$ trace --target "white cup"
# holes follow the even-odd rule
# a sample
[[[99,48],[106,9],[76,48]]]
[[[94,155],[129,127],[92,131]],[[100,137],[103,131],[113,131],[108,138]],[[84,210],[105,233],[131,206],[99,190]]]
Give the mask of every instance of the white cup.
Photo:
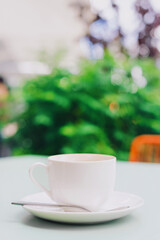
[[[99,154],[62,154],[48,157],[48,164],[46,165],[42,163],[36,163],[31,166],[29,170],[30,176],[33,182],[42,188],[48,195],[51,199],[59,204],[62,204],[80,206],[94,211],[104,209],[106,205],[114,190],[115,179],[116,171],[116,159],[114,156]],[[42,166],[46,169],[49,180],[49,190],[47,189],[34,178],[33,173],[34,168],[38,166]]]

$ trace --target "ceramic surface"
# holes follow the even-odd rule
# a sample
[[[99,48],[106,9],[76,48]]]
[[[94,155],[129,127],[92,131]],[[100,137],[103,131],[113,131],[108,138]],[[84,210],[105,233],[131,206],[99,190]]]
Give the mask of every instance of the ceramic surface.
[[[60,155],[55,155],[48,158],[48,164],[36,163],[30,167],[30,176],[34,183],[35,183],[45,191],[52,200],[57,202],[61,204],[71,205],[75,205],[83,207],[92,210],[99,210],[104,208],[107,200],[109,199],[114,190],[116,171],[116,158],[113,156],[102,154],[64,154]],[[49,190],[47,189],[34,178],[34,167],[44,167],[46,171],[49,181]]]
[[[144,202],[142,198],[138,196],[128,193],[118,192],[114,192],[105,210],[101,212],[87,212],[83,211],[77,212],[73,211],[72,208],[68,209],[69,208],[51,207],[27,206],[23,206],[24,208],[32,214],[43,219],[54,221],[70,223],[78,224],[79,223],[88,224],[95,223],[104,222],[120,218],[125,216],[129,214],[135,210],[136,209],[142,206]],[[47,196],[45,192],[41,192],[39,193],[33,194],[25,197],[20,200],[27,201],[38,202],[49,203],[53,203],[53,201]],[[128,206],[130,207],[122,210],[107,211],[107,210],[115,208],[121,207],[124,206]]]

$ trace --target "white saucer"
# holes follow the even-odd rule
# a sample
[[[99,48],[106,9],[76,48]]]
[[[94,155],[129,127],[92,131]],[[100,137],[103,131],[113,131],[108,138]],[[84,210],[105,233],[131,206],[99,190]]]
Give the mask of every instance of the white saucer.
[[[51,208],[53,207],[27,206],[23,206],[24,208],[25,209],[34,215],[41,218],[49,220],[54,221],[78,224],[79,223],[95,223],[104,222],[120,218],[125,216],[132,212],[134,210],[142,206],[144,202],[143,199],[135,195],[127,193],[119,192],[114,192],[112,196],[109,204],[107,207],[108,211],[109,209],[118,208],[124,206],[128,206],[130,207],[124,209],[105,212],[84,212],[86,211],[80,212],[76,212],[71,210],[65,211],[64,208],[57,207]],[[53,203],[53,201],[43,192],[42,192],[30,195],[23,198],[22,201],[38,202],[47,203]]]

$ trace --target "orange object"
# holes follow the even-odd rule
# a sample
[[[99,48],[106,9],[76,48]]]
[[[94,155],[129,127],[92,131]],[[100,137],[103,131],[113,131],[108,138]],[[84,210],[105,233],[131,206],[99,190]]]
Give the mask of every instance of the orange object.
[[[129,161],[136,162],[151,162],[160,163],[160,135],[142,135],[135,137],[131,145]]]

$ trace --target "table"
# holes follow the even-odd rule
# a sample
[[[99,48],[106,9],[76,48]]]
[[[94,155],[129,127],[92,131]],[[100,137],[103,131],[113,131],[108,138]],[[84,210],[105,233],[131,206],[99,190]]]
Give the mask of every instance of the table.
[[[160,240],[160,188],[160,164],[144,163],[135,163],[119,161],[117,163],[117,171],[116,190],[126,192],[134,193],[144,198],[145,202],[144,206],[136,210],[130,215],[121,219],[96,225],[69,225],[47,221],[34,217],[19,206],[14,206],[10,204],[13,201],[18,200],[27,195],[41,191],[39,188],[32,183],[29,177],[28,172],[29,167],[35,162],[40,161],[46,163],[47,161],[47,157],[37,156],[25,156],[21,157],[9,157],[0,159],[0,221],[0,239],[5,240],[26,240],[30,239],[39,240],[83,240],[81,239],[88,240],[101,240],[105,239],[114,240]]]

